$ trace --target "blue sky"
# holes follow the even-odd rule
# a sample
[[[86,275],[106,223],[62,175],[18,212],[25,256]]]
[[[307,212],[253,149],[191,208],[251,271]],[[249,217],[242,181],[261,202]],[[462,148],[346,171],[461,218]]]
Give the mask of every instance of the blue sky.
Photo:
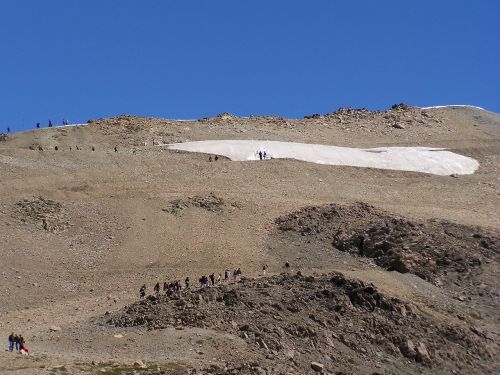
[[[330,112],[342,106],[382,109],[400,101],[419,106],[446,104],[474,104],[500,113],[500,0],[436,0],[400,1],[366,0],[335,1],[331,0],[180,0],[176,1],[98,0],[0,0],[0,133],[8,126],[14,131],[33,127],[38,120],[45,126],[49,118],[59,124],[63,117],[74,123],[94,118],[126,114],[174,118],[198,118],[226,111],[241,115],[258,114],[276,114],[288,117],[301,117],[306,114]]]

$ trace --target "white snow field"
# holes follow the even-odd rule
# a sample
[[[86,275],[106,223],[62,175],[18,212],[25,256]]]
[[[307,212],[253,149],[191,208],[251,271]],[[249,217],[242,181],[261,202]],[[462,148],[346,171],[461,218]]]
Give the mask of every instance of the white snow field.
[[[448,108],[459,107],[472,108],[481,110],[485,111],[485,109],[481,107],[470,105],[460,105],[456,104],[458,105],[444,105],[436,106],[422,107],[419,109],[426,110],[431,109]]]
[[[419,172],[437,175],[466,174],[473,174],[480,164],[476,160],[444,149],[423,147],[388,147],[365,149],[332,146],[328,145],[273,141],[247,140],[211,140],[180,143],[166,145],[169,149],[226,156],[233,161],[239,161],[260,160],[259,151],[268,159],[293,159],[320,164],[350,166]]]

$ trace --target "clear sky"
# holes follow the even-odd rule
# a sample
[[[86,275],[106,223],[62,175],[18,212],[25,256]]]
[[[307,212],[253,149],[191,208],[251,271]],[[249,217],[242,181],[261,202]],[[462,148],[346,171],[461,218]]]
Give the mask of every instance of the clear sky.
[[[0,133],[9,126],[13,131],[32,128],[39,120],[45,127],[49,118],[57,125],[66,117],[70,123],[85,122],[89,119],[125,114],[172,118],[199,118],[227,111],[240,115],[259,114],[275,114],[287,117],[301,117],[306,114],[331,112],[342,106],[383,109],[400,102],[421,106],[448,104],[473,104],[500,113],[500,1],[496,0],[248,0],[31,0],[0,0]]]

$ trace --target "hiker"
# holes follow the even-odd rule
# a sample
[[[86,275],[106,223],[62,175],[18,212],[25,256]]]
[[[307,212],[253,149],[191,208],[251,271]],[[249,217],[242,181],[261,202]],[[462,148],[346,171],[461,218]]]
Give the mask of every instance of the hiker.
[[[37,122],[36,127],[38,130],[40,127],[40,122]]]
[[[76,150],[80,150],[79,146],[76,146]]]
[[[209,162],[212,162],[212,157],[210,154],[209,158]]]
[[[9,335],[8,340],[8,349],[11,353],[13,351],[14,345],[14,334],[13,332]]]
[[[259,151],[259,154],[258,152],[260,160],[264,159],[263,158],[263,154],[262,151]]]
[[[165,293],[167,291],[168,287],[169,287],[167,282],[164,282],[163,287],[163,292]]]
[[[95,147],[93,146],[92,145],[91,149],[94,153],[95,150]]]
[[[263,264],[262,273],[263,271],[263,276],[266,276],[266,274],[268,266],[266,263],[264,266]]]
[[[265,150],[263,153],[263,159],[266,159],[267,158],[267,154]]]
[[[159,282],[157,282],[154,287],[154,291],[157,298],[159,298],[160,289],[160,285]]]
[[[7,127],[7,133],[10,133],[10,127]]]
[[[55,151],[58,151],[58,146],[55,146],[54,150],[55,148]]]
[[[290,265],[288,261],[286,261],[284,266],[286,270],[287,268],[287,271],[290,267]]]
[[[143,299],[145,297],[146,293],[146,286],[144,283],[143,287],[142,285],[139,291],[140,297],[140,299]]]
[[[215,274],[213,273],[209,275],[212,286],[215,286]]]
[[[49,119],[48,123],[48,127],[52,127],[52,123],[50,119]]]
[[[222,276],[220,273],[217,277],[217,278],[216,282],[219,283],[221,282]]]
[[[218,161],[219,157],[218,159],[218,155],[215,155],[214,160],[217,161]]]
[[[20,344],[19,337],[16,333],[16,335],[14,335],[14,342],[16,350],[17,351],[21,350],[20,349]]]
[[[114,147],[114,152],[117,153],[118,151],[117,147]]]
[[[190,283],[190,279],[191,278],[187,277],[185,279],[185,288],[188,289],[189,289]]]
[[[224,272],[224,281],[227,282],[229,281],[230,273],[230,271],[226,269]]]
[[[23,350],[25,345],[25,341],[22,335],[19,335],[19,351],[22,351]]]
[[[240,267],[238,267],[238,270],[237,268],[236,273],[238,281],[242,280],[241,279],[241,276],[242,272]]]
[[[41,147],[39,144],[38,149],[39,151],[43,151],[42,145]]]
[[[72,146],[69,146],[69,150],[72,151]]]

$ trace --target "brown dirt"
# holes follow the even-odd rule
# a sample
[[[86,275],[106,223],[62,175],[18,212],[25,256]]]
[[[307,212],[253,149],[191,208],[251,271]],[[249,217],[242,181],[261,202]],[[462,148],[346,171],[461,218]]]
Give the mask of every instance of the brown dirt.
[[[139,285],[190,277],[195,281],[199,275],[242,267],[245,276],[256,277],[267,262],[270,274],[282,273],[284,261],[289,260],[294,273],[300,269],[305,275],[339,272],[367,284],[372,282],[379,293],[413,304],[436,324],[450,324],[468,332],[472,323],[484,332],[499,332],[498,307],[498,260],[491,248],[481,247],[479,238],[469,238],[469,227],[482,227],[478,233],[494,240],[500,228],[498,199],[500,168],[500,116],[473,108],[447,108],[427,110],[401,106],[385,111],[375,112],[345,109],[307,119],[286,119],[276,116],[255,116],[244,118],[227,114],[198,121],[178,121],[127,116],[92,121],[88,126],[52,128],[7,135],[0,143],[0,256],[2,260],[0,304],[0,335],[5,338],[12,331],[22,333],[34,355],[28,358],[0,351],[0,372],[28,374],[64,373],[55,367],[64,365],[68,373],[129,370],[135,360],[143,359],[150,370],[181,371],[186,368],[208,369],[214,365],[250,372],[254,361],[268,361],[264,367],[272,370],[274,361],[253,344],[230,332],[191,327],[142,332],[140,328],[96,327],[90,320],[114,312],[135,301]],[[481,165],[475,174],[456,178],[416,173],[319,165],[291,160],[274,160],[262,162],[232,162],[224,158],[210,164],[205,155],[169,151],[161,144],[206,139],[261,139],[318,143],[357,147],[406,146],[443,147],[477,159]],[[448,250],[453,264],[417,275],[388,271],[382,257],[361,257],[358,250],[343,252],[313,236],[277,236],[275,220],[305,207],[317,207],[329,204],[350,205],[360,201],[384,211],[388,218],[401,218],[405,234],[411,229],[410,223],[419,223],[426,230],[418,241],[443,240],[442,246],[415,257],[417,269],[434,250],[443,255]],[[470,373],[475,366],[498,367],[497,355],[489,363],[457,361],[458,373]],[[369,369],[356,362],[348,373],[391,373],[390,364],[380,363],[381,368]],[[407,372],[436,373],[436,369],[402,361],[399,365],[409,367]],[[162,210],[177,201],[183,208],[180,217]],[[392,235],[399,234],[399,225],[390,225]],[[383,233],[369,238],[375,241],[387,239]],[[336,362],[340,368],[347,358],[338,355]],[[359,235],[368,227],[351,227]],[[451,229],[452,236],[441,236],[440,231]],[[62,331],[50,332],[50,325],[60,326]],[[475,258],[482,260],[479,267],[469,263]],[[340,239],[351,245],[352,235]],[[297,368],[306,369],[310,364],[303,362]],[[462,242],[461,236],[467,237],[471,243]],[[472,250],[459,260],[456,256]]]

